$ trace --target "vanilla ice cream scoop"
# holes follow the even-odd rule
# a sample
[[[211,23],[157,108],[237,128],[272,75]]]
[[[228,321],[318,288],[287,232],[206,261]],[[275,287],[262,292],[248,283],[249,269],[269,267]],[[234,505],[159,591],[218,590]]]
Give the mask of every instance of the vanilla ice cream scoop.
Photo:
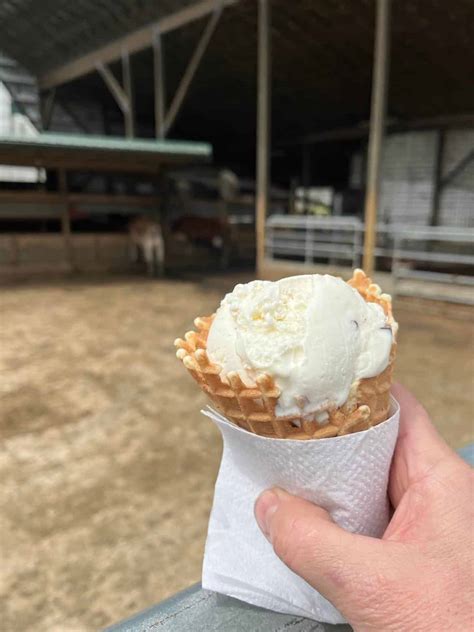
[[[303,407],[306,412],[319,413],[320,420],[324,421],[325,411],[342,406],[348,399],[352,386],[363,378],[375,377],[384,371],[388,365],[397,324],[384,313],[382,306],[374,302],[366,302],[359,292],[341,279],[326,275],[303,275],[283,279],[277,282],[257,281],[237,286],[223,299],[210,327],[207,343],[207,353],[210,361],[220,368],[220,379],[227,384],[229,374],[237,373],[247,387],[254,387],[258,376],[265,375],[272,377],[280,392],[275,413],[279,416],[296,415]]]

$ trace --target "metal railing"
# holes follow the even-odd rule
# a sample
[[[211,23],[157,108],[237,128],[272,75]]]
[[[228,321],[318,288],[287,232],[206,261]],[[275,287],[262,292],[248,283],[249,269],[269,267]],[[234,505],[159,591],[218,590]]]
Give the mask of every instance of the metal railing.
[[[306,263],[313,263],[315,259],[341,259],[346,262],[350,261],[353,267],[358,267],[362,242],[361,222],[356,218],[346,217],[321,218],[310,216],[295,216],[275,215],[268,218],[266,229],[266,254],[272,258],[276,256],[303,258]]]
[[[474,230],[442,227],[423,227],[414,225],[378,224],[376,244],[374,253],[377,260],[384,259],[384,268],[391,270],[396,285],[399,280],[406,279],[474,286]],[[267,257],[289,259],[303,262],[307,264],[324,263],[346,265],[358,267],[362,264],[364,223],[355,217],[323,217],[274,215],[267,219],[266,251]]]
[[[441,264],[446,268],[457,266],[474,267],[474,229],[457,229],[441,227],[395,226],[384,228],[393,241],[392,252],[392,271],[395,272],[399,269],[401,262],[405,261],[415,265],[426,264],[432,267]],[[460,282],[463,278],[467,282],[473,279],[471,274],[458,275]],[[441,279],[441,275],[446,273],[433,273],[433,279],[437,275]],[[410,246],[410,241],[416,244]]]

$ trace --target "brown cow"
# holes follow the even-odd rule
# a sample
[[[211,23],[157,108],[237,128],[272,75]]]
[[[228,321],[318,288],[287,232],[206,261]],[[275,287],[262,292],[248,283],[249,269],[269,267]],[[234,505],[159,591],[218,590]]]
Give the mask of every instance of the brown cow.
[[[131,259],[136,261],[138,253],[141,252],[145,261],[148,273],[151,277],[156,274],[163,275],[164,269],[164,259],[165,253],[163,236],[160,223],[148,216],[142,215],[132,219],[129,224],[130,248],[130,253]]]
[[[220,268],[225,269],[229,263],[230,247],[230,226],[226,218],[216,217],[205,217],[188,215],[179,218],[173,222],[172,227],[173,233],[177,236],[181,236],[191,243],[204,246],[218,251],[220,256]]]

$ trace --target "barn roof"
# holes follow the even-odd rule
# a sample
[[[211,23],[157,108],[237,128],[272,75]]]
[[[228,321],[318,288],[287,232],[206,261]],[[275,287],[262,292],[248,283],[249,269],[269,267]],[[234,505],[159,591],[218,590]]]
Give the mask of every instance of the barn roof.
[[[369,118],[375,0],[272,0],[272,127],[274,139],[283,140],[320,130],[353,125]],[[472,0],[398,0],[392,3],[391,34],[391,56],[388,105],[388,116],[395,121],[474,113],[472,34],[474,7]],[[142,34],[155,22],[196,5],[197,0],[144,0],[133,2],[126,0],[50,0],[46,3],[27,0],[7,0],[0,4],[0,43],[5,52],[23,64],[45,85],[70,63],[75,63],[105,46],[120,50],[120,38]],[[248,142],[253,152],[255,121],[257,5],[255,0],[224,0],[225,8],[172,132],[173,137],[206,139],[231,151],[234,145]],[[169,102],[206,22],[204,16],[164,35],[164,48],[167,98]],[[132,58],[138,128],[153,130],[152,54],[150,48],[137,47]],[[76,103],[93,95],[113,110],[116,106],[101,79],[93,70],[58,88],[58,98]],[[120,75],[120,67],[112,64],[112,69]]]
[[[147,0],[136,2],[128,0],[107,0],[99,2],[95,0],[50,0],[46,2],[36,2],[32,0],[6,0],[0,4],[0,19],[1,45],[7,54],[19,61],[33,73],[39,76],[100,47],[137,29],[185,7],[193,4],[196,0]]]

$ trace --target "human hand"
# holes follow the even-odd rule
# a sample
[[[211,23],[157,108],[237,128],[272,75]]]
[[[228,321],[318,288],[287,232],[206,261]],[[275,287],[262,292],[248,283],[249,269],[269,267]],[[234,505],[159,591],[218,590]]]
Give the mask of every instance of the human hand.
[[[277,488],[263,492],[256,501],[255,514],[258,524],[283,562],[334,604],[357,632],[425,631],[450,630],[461,631],[474,629],[473,592],[473,472],[443,441],[431,423],[426,411],[408,390],[397,384],[392,390],[401,407],[400,431],[390,474],[389,493],[395,512],[381,540],[347,532],[335,524],[324,509]]]

